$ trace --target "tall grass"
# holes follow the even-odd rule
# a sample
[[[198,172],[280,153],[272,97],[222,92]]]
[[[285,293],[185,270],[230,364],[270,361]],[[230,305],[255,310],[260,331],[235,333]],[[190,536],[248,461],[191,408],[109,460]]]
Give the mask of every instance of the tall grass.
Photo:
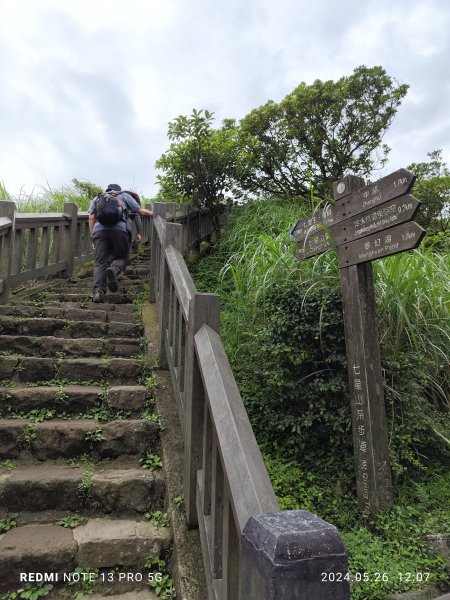
[[[86,211],[89,207],[90,203],[92,199],[79,193],[74,187],[68,186],[63,186],[59,189],[50,187],[39,187],[37,191],[34,188],[31,193],[26,192],[22,189],[18,194],[14,195],[8,193],[3,183],[0,180],[0,201],[11,201],[15,203],[19,213],[63,212],[64,203],[71,202],[75,203],[81,211]]]
[[[256,315],[259,315],[257,307],[262,308],[263,314],[265,307],[264,301],[269,291],[275,287],[289,286],[293,280],[308,287],[319,285],[337,286],[339,281],[336,258],[331,252],[306,262],[298,262],[293,255],[294,244],[289,236],[289,230],[296,220],[304,216],[304,207],[276,200],[270,200],[249,202],[238,210],[220,242],[219,254],[228,257],[220,271],[221,284],[236,298],[241,297],[245,305],[252,305]]]
[[[265,299],[271,289],[292,286],[293,281],[304,290],[305,298],[311,290],[327,292],[330,288],[339,289],[339,271],[336,254],[333,250],[305,261],[297,261],[293,256],[294,244],[287,233],[295,220],[304,216],[302,209],[295,205],[277,200],[264,200],[250,203],[238,209],[223,235],[215,258],[221,267],[216,282],[224,301],[231,305],[234,317],[239,323],[263,324],[266,318]],[[410,351],[420,354],[430,365],[429,375],[432,384],[437,390],[444,385],[450,352],[450,262],[448,254],[441,254],[422,245],[416,250],[374,261],[374,272],[380,341],[385,355],[391,356]]]

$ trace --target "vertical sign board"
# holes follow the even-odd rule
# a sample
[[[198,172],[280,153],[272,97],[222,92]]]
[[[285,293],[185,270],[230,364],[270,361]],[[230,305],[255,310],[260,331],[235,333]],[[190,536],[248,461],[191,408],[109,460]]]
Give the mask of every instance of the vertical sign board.
[[[379,511],[389,509],[393,503],[381,364],[375,316],[375,298],[371,260],[416,247],[426,232],[415,223],[410,221],[418,211],[420,203],[407,193],[411,188],[415,179],[414,175],[405,169],[401,169],[375,183],[365,187],[362,178],[348,176],[334,184],[335,204],[295,224],[290,233],[297,242],[296,258],[303,259],[321,253],[332,247],[336,247],[339,261],[348,371],[352,416],[353,439],[358,502],[364,516],[373,515]]]

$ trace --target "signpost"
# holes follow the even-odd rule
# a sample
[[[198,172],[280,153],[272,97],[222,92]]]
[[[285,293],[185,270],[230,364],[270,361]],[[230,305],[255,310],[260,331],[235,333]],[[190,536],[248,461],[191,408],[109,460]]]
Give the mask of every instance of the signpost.
[[[413,219],[420,207],[420,202],[408,194],[416,177],[404,168],[374,183],[363,187],[364,182],[360,177],[348,176],[333,185],[335,203],[296,223],[290,233],[297,242],[296,257],[301,260],[323,252],[332,247],[336,247],[339,261],[348,370],[352,415],[353,437],[358,503],[365,516],[373,515],[392,506],[392,486],[388,446],[382,375],[375,315],[375,299],[371,261],[386,256],[417,247],[426,233]]]

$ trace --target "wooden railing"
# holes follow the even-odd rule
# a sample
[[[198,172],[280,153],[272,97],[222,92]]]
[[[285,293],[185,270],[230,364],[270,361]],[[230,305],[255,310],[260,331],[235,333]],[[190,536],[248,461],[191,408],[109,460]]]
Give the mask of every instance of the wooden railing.
[[[51,275],[55,276],[70,277],[74,267],[94,259],[94,254],[88,228],[88,212],[78,212],[78,207],[72,203],[65,204],[63,213],[17,213],[15,203],[0,201],[0,304],[6,303],[12,289],[28,281]],[[185,252],[211,232],[211,225],[208,211],[187,206],[182,207],[176,211],[174,203],[165,205],[170,212],[166,215],[170,221],[184,224],[182,245]],[[150,245],[153,228],[152,218],[142,218],[142,242]]]
[[[179,224],[166,220],[170,206],[156,203],[154,208],[150,279],[150,300],[158,302],[160,341],[160,366],[169,369],[184,434],[184,493],[187,523],[190,528],[199,527],[210,600],[250,600],[289,599],[320,600],[324,598],[349,599],[346,552],[335,527],[306,511],[280,511],[278,504],[219,335],[219,299],[217,295],[198,293],[183,258],[187,244],[197,241]],[[197,233],[207,235],[207,225]]]
[[[88,212],[79,212],[75,204],[70,203],[64,204],[64,213],[17,213],[15,203],[1,201],[0,206],[0,304],[7,303],[11,289],[25,282],[50,275],[71,276],[74,266],[93,259],[94,255],[88,231]]]

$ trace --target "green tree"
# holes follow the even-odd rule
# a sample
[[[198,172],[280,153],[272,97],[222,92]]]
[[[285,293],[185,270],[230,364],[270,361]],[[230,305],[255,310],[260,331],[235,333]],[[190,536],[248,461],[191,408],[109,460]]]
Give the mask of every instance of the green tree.
[[[242,170],[240,182],[243,189],[258,194],[262,192],[287,196],[306,196],[312,184],[320,197],[330,196],[332,182],[341,177],[347,171],[360,176],[365,176],[386,163],[389,148],[382,144],[382,139],[408,89],[407,85],[399,84],[380,67],[358,66],[350,76],[344,77],[335,82],[317,80],[311,85],[302,83],[278,104],[270,100],[262,107],[252,110],[240,123],[241,141],[248,149],[247,155],[251,158],[246,170]]]
[[[409,164],[408,169],[415,173],[417,177],[415,184],[412,191],[413,195],[423,203],[421,208],[415,220],[426,229],[430,229],[440,231],[446,231],[449,223],[450,201],[450,171],[442,158],[442,150],[435,150],[428,153],[429,161]]]
[[[163,174],[156,176],[160,185],[159,198],[169,198],[174,201],[194,204],[196,206],[210,208],[213,212],[213,221],[218,232],[219,197],[234,183],[240,159],[238,149],[239,137],[233,124],[228,120],[221,129],[213,129],[213,113],[206,110],[198,110],[194,109],[190,117],[180,115],[168,124],[168,138],[172,143],[169,149],[154,164]]]

